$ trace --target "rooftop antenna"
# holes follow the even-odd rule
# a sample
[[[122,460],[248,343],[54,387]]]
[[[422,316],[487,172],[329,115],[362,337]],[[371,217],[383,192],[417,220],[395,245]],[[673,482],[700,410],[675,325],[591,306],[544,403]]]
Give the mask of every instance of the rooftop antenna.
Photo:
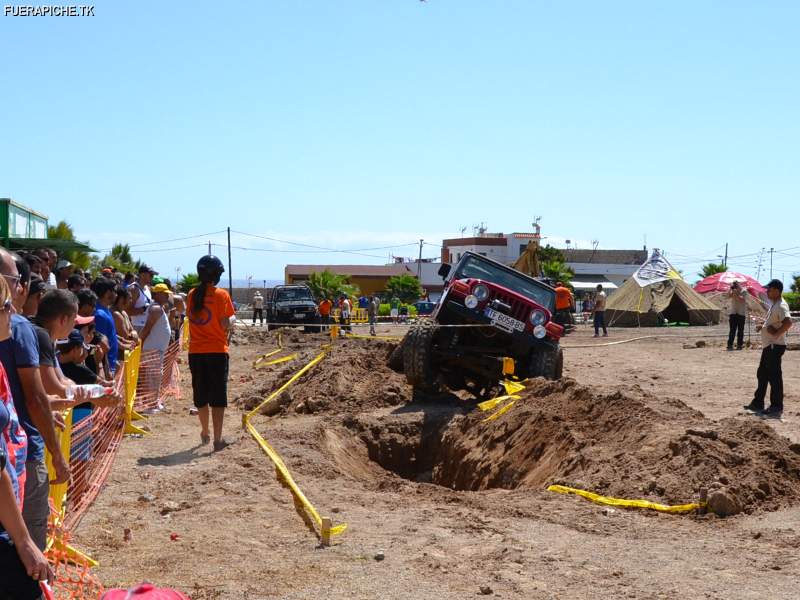
[[[461,236],[463,239],[464,235],[465,231],[468,229],[466,228],[468,227],[464,226],[460,229]]]
[[[597,250],[597,248],[599,244],[599,240],[594,239],[596,240],[592,240],[592,253],[588,262],[591,263]]]
[[[537,240],[541,238],[541,227],[540,223],[542,218],[541,216],[535,216],[532,224],[534,231],[534,236]]]

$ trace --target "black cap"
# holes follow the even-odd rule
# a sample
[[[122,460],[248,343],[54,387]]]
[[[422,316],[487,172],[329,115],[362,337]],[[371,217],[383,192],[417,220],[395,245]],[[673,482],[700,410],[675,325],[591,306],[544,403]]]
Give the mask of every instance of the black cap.
[[[66,339],[57,340],[57,345],[61,347],[74,347],[84,345],[84,339],[82,335],[78,329],[73,329],[68,335]]]
[[[47,286],[43,279],[37,274],[32,274],[30,281],[29,294],[34,294],[39,293],[46,290]]]
[[[779,290],[781,292],[783,292],[783,282],[777,279],[773,279],[767,283],[765,287],[768,289],[771,288],[775,288]]]

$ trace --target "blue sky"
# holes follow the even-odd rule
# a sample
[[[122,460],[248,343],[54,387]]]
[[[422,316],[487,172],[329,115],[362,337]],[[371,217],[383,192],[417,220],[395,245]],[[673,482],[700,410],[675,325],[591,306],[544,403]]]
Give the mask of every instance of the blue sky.
[[[730,267],[753,274],[761,247],[785,251],[772,257],[776,276],[800,270],[800,241],[797,230],[800,87],[800,4],[793,2],[562,2],[462,0],[294,0],[226,3],[178,1],[96,2],[94,18],[0,17],[0,193],[49,214],[52,222],[65,218],[98,249],[123,240],[164,273],[191,269],[207,239],[223,244],[225,234],[201,235],[225,229],[339,250],[376,248],[361,255],[321,251],[234,233],[234,277],[281,278],[285,263],[381,263],[393,254],[416,256],[415,241],[426,239],[425,255],[435,256],[442,237],[457,237],[461,228],[485,222],[491,231],[527,231],[534,216],[541,215],[545,236],[614,248],[660,246],[687,275],[730,245]],[[142,244],[197,235],[194,239],[135,247]]]

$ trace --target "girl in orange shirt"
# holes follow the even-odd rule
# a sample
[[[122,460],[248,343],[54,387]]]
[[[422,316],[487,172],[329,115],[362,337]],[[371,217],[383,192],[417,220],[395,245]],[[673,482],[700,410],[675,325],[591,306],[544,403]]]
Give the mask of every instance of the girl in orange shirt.
[[[217,256],[207,255],[198,260],[197,271],[201,284],[188,294],[189,346],[189,365],[192,377],[193,399],[201,425],[201,440],[204,445],[211,441],[209,430],[209,406],[213,425],[214,451],[222,450],[229,444],[221,437],[225,409],[227,405],[227,386],[229,362],[229,336],[236,316],[232,301],[227,291],[216,287],[224,270],[223,264]]]

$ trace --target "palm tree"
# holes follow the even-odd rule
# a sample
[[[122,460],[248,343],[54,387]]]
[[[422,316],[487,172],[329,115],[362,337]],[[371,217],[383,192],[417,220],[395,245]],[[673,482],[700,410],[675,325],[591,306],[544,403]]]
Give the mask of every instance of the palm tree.
[[[325,298],[334,298],[344,295],[351,297],[357,296],[360,292],[358,287],[349,283],[349,276],[337,274],[327,269],[321,272],[314,272],[310,273],[308,281],[306,282],[314,297],[318,300]]]
[[[186,273],[179,281],[177,285],[180,289],[181,292],[188,293],[192,289],[199,286],[200,282],[199,277],[196,273]]]
[[[562,261],[556,260],[542,262],[542,271],[545,278],[553,280],[555,282],[562,281],[565,285],[570,286],[570,282],[574,277],[576,273]]]
[[[705,278],[715,274],[722,273],[727,271],[727,267],[723,264],[712,263],[708,263],[702,267],[702,271],[697,275],[702,278]]]
[[[70,241],[76,241],[73,229],[66,221],[62,220],[57,225],[48,227],[48,239],[56,239]],[[81,269],[88,269],[91,263],[91,258],[88,252],[80,250],[72,250],[61,253],[63,258],[67,259]]]

